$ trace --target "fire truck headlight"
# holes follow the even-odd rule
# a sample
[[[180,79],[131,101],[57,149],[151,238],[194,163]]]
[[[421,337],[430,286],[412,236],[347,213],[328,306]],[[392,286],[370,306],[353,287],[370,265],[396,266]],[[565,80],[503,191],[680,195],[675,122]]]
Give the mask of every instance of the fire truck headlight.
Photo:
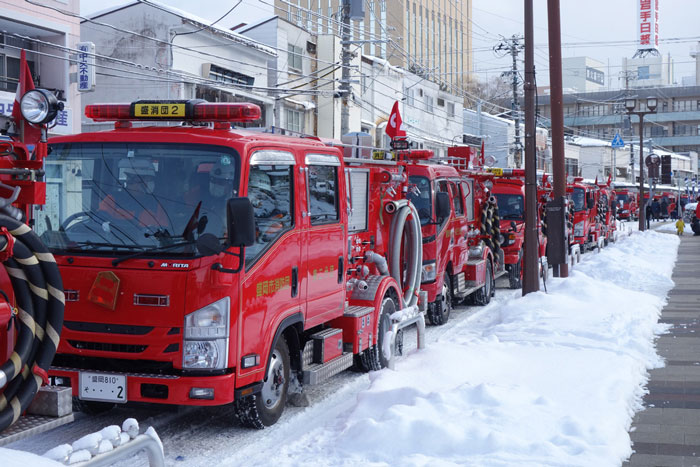
[[[584,235],[584,222],[582,221],[577,223],[574,226],[574,236],[575,236],[579,237]]]
[[[56,117],[58,110],[63,109],[63,104],[59,102],[53,93],[43,89],[34,89],[24,94],[21,99],[20,104],[21,113],[24,118],[31,123],[36,124],[43,124],[48,123]]]
[[[422,283],[427,283],[436,281],[436,261],[432,260],[431,261],[427,261],[423,263],[422,270]]]
[[[224,368],[223,362],[226,349],[220,348],[226,344],[225,340],[217,339],[218,340],[199,341],[189,340],[185,342],[183,357],[183,368],[194,369],[217,369]]]
[[[219,369],[226,368],[228,361],[228,349],[230,300],[228,296],[185,316],[184,335],[183,368],[212,369]]]

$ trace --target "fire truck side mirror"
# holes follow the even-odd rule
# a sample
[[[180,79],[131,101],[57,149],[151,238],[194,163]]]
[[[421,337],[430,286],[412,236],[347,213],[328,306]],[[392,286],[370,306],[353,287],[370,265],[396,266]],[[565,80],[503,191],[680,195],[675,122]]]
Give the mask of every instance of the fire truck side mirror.
[[[252,246],[255,242],[255,220],[254,211],[251,201],[246,197],[235,198],[229,199],[227,203],[227,226],[228,244],[233,247]]]
[[[437,192],[436,197],[436,215],[439,220],[447,219],[450,215],[451,210],[450,207],[450,201],[449,196],[447,192]]]

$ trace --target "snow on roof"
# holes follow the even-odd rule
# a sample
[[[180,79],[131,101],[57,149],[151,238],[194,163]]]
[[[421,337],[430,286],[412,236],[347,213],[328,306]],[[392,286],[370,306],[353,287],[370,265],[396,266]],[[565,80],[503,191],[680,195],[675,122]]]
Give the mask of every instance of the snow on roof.
[[[366,54],[362,54],[362,57],[375,63],[383,65],[383,67],[387,68],[396,73],[403,74],[409,73],[407,71],[400,67],[395,66],[391,64],[388,60],[378,57],[371,55]]]
[[[246,25],[242,27],[238,30],[241,34],[245,32],[260,26],[261,25],[266,23],[275,19],[277,19],[280,17],[277,15],[271,15],[273,16],[266,17],[261,19],[257,21]]]
[[[216,25],[210,25],[211,21],[202,18],[180,9],[152,0],[136,0],[97,12],[87,17],[91,19],[94,19],[121,9],[128,8],[138,4],[142,4],[166,11],[194,24],[199,27],[205,27],[211,32],[222,35],[234,41],[253,48],[273,56],[278,56],[275,50],[261,43],[239,33]]]
[[[611,146],[611,142],[594,138],[577,136],[572,136],[565,139],[566,142],[576,145],[584,147],[590,147]]]

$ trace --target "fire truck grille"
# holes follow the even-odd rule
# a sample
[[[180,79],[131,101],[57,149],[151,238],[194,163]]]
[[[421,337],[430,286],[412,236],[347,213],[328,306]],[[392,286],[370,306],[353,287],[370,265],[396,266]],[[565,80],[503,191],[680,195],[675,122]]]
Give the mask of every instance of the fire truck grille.
[[[63,354],[59,354],[54,357],[52,366],[79,370],[98,371],[111,371],[165,376],[167,375],[176,376],[181,374],[181,370],[175,370],[171,362],[143,360],[131,360],[111,358],[87,357]]]
[[[139,335],[145,335],[152,331],[155,328],[151,326],[140,326],[113,324],[95,323],[71,321],[64,321],[63,325],[68,329],[75,331],[116,334]]]
[[[106,343],[92,342],[73,340],[68,340],[68,343],[73,347],[80,350],[87,350],[111,352],[130,353],[140,353],[145,351],[147,347],[146,345],[115,344],[111,343]]]

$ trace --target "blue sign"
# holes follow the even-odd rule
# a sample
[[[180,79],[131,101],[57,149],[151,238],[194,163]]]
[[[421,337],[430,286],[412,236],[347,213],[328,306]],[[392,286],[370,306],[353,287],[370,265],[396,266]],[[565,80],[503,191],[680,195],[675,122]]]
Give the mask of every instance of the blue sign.
[[[611,143],[612,148],[621,148],[625,146],[625,144],[621,137],[620,136],[617,132]]]

